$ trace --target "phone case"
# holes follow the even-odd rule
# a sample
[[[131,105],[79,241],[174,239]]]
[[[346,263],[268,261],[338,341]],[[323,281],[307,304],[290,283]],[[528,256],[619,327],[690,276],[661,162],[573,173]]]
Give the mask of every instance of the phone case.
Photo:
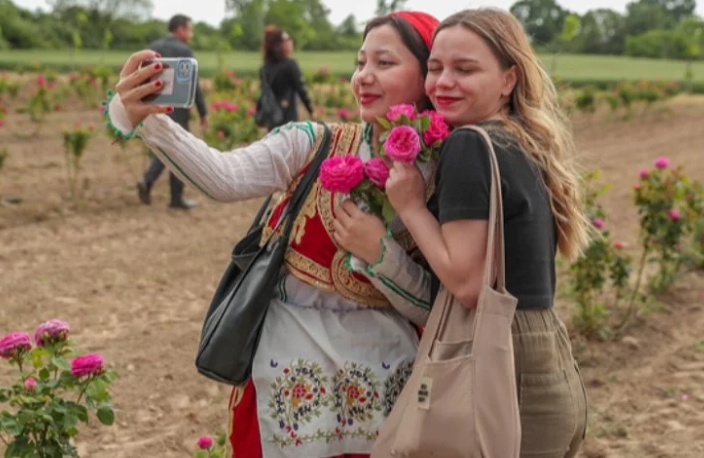
[[[162,90],[143,99],[145,103],[156,105],[171,106],[178,108],[189,108],[193,106],[195,99],[198,77],[198,63],[195,58],[158,58],[144,64],[149,65],[156,62],[162,63],[163,69],[161,73],[149,81],[155,81],[158,77],[163,83]]]

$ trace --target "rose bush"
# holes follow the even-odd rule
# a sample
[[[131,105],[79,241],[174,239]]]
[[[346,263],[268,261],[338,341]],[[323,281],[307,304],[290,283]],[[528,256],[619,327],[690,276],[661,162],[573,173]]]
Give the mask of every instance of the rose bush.
[[[96,354],[78,355],[69,338],[69,325],[61,320],[50,320],[38,326],[34,334],[34,347],[28,332],[14,332],[6,335],[0,339],[0,357],[16,368],[15,381],[9,386],[0,386],[0,440],[6,447],[5,457],[35,458],[78,457],[78,451],[71,441],[79,432],[79,423],[88,423],[90,410],[94,412],[100,422],[105,425],[112,425],[115,419],[109,389],[118,374],[106,368],[102,356]]]

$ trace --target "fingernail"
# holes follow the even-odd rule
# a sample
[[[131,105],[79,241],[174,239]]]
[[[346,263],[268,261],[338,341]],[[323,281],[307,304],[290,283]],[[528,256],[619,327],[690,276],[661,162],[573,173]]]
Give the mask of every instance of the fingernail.
[[[155,57],[159,58],[162,57],[161,54],[157,53],[155,53]]]
[[[168,113],[170,113],[174,111],[174,107],[170,107],[172,106],[168,107],[167,106],[166,111]]]
[[[160,70],[162,68],[162,64],[160,63],[156,63],[155,65],[155,69],[158,70]]]
[[[157,80],[155,83],[155,86],[159,88],[160,87],[162,87],[163,83],[161,80]]]

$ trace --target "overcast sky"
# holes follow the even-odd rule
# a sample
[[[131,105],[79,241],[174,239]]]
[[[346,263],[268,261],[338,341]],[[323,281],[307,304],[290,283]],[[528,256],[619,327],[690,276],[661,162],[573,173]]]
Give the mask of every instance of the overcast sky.
[[[159,19],[167,19],[174,14],[181,13],[191,16],[196,22],[203,21],[217,26],[225,15],[224,0],[152,0],[154,5],[153,16]],[[441,19],[463,8],[481,6],[496,6],[508,9],[516,0],[409,0],[406,5],[406,9],[419,9],[432,14]],[[350,14],[354,14],[360,21],[368,19],[373,15],[377,0],[321,0],[331,11],[330,18],[332,23],[337,24]],[[558,0],[559,4],[573,11],[581,13],[591,9],[604,8],[610,8],[624,13],[626,4],[631,0]],[[50,9],[48,0],[14,0],[15,4],[29,9],[42,8],[46,10]],[[704,15],[704,0],[699,0],[697,9],[698,15]]]

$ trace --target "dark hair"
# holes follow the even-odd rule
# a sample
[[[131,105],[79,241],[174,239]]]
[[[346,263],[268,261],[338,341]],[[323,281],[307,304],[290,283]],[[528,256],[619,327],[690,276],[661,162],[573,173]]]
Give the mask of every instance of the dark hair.
[[[176,31],[179,27],[185,27],[192,22],[191,18],[182,14],[177,14],[170,19],[168,23],[168,31],[172,33]]]
[[[262,43],[264,63],[275,63],[284,60],[286,57],[283,46],[285,40],[288,36],[285,31],[276,26],[270,25],[265,27],[264,32],[264,37]]]
[[[374,29],[385,25],[389,25],[397,31],[401,39],[404,44],[419,62],[422,74],[424,78],[427,76],[428,68],[427,62],[431,51],[421,36],[411,24],[400,16],[390,15],[377,17],[369,21],[365,27],[363,34],[363,39],[366,39],[367,35]],[[417,107],[420,109],[427,109],[433,107],[428,97],[425,97],[425,107]]]

